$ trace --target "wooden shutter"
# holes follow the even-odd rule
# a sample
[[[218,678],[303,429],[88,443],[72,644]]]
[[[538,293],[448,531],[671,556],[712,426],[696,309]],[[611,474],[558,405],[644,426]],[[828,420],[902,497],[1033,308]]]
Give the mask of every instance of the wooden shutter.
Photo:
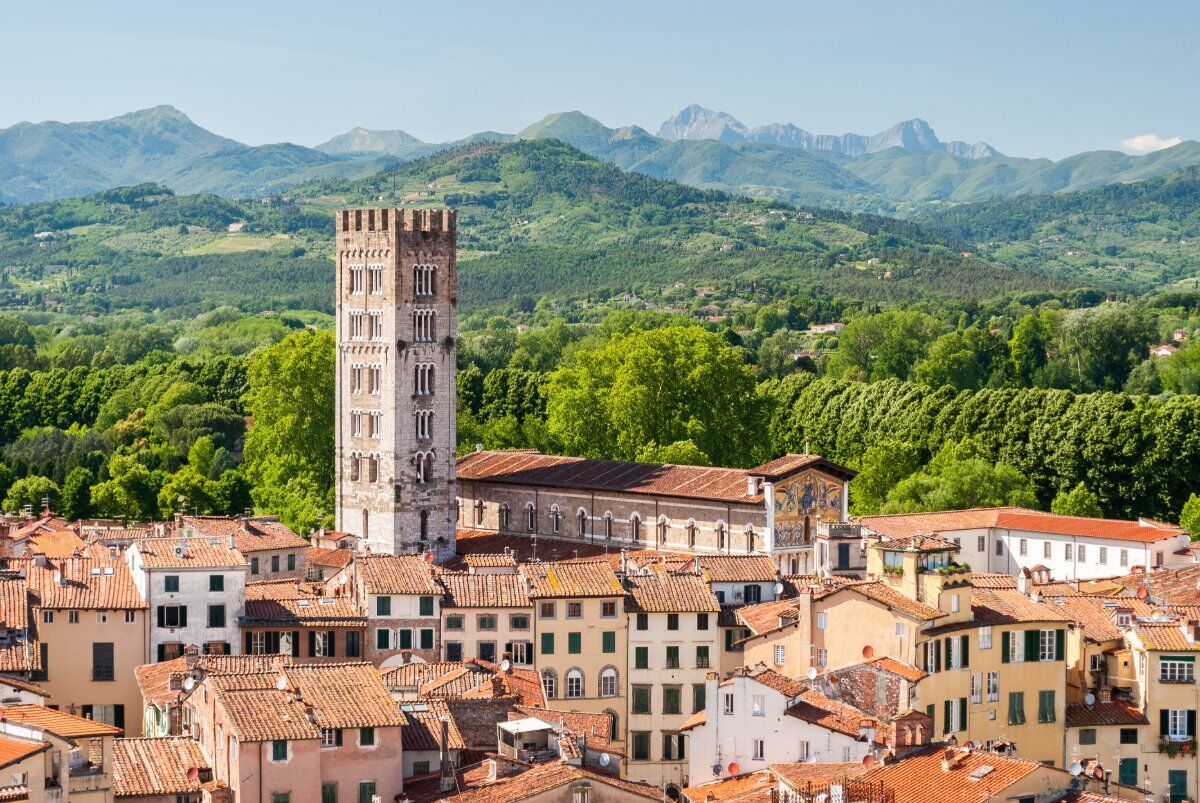
[[[1056,650],[1055,659],[1060,661],[1065,660],[1065,629],[1057,629],[1055,639]]]
[[[1040,634],[1040,630],[1035,629],[1024,631],[1025,649],[1024,661],[1028,662],[1035,662],[1039,660]]]
[[[292,631],[291,648],[292,657],[300,657],[300,641],[301,631]]]
[[[187,627],[187,606],[182,604],[179,608],[179,627]]]
[[[1001,663],[1010,663],[1010,632],[1005,630],[1002,634],[1001,645]]]
[[[960,730],[967,730],[967,698],[963,697],[958,699],[959,715],[959,724]]]
[[[336,631],[327,631],[328,645],[328,656],[332,658],[336,656]]]
[[[244,651],[247,655],[251,654],[252,650],[252,632],[245,632],[245,646]]]
[[[157,623],[158,627],[162,628],[166,627],[165,620],[165,606],[159,605],[157,608]]]
[[[935,672],[940,672],[942,667],[942,648],[941,641],[937,640],[935,643],[934,655],[935,659]]]
[[[1193,738],[1196,734],[1196,711],[1190,708],[1187,712],[1187,735]]]
[[[961,651],[961,666],[965,668],[969,666],[969,635],[962,635],[960,647]]]
[[[1169,709],[1160,709],[1160,736],[1166,736],[1169,732]]]
[[[946,733],[950,732],[953,700],[948,699],[944,701],[944,712],[943,733]]]
[[[316,653],[316,631],[309,630],[308,635],[308,657],[315,657]]]

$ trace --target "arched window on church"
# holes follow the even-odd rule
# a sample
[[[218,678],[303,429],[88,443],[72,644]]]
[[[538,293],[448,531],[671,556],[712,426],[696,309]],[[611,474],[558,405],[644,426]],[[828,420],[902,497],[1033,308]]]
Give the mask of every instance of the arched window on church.
[[[561,532],[562,514],[558,504],[553,504],[551,510],[551,516],[552,532],[556,534]]]
[[[526,504],[526,524],[528,532],[534,532],[536,529],[536,508],[532,502]]]
[[[577,535],[581,537],[585,537],[587,533],[587,515],[585,511],[580,509],[577,514]]]
[[[611,540],[613,536],[613,518],[611,513],[606,513],[604,516],[604,527],[605,537],[607,540]]]
[[[641,518],[639,514],[635,513],[630,516],[630,539],[636,542],[640,541],[642,533],[641,532]]]
[[[501,503],[499,507],[499,529],[502,531],[508,531],[510,527],[511,512],[508,503]]]
[[[662,517],[657,524],[657,544],[664,544],[667,542],[668,532],[668,523],[666,519]]]
[[[420,529],[419,536],[422,541],[428,540],[429,534],[429,511],[423,509],[420,513]]]
[[[687,524],[687,538],[689,547],[695,547],[696,543],[697,530],[697,526],[694,520],[689,520]]]
[[[475,514],[474,519],[476,525],[482,525],[484,518],[485,507],[484,503],[481,499],[477,499],[474,503],[474,510]]]
[[[726,550],[726,527],[724,522],[718,522],[715,529],[716,533],[717,547],[718,550]]]

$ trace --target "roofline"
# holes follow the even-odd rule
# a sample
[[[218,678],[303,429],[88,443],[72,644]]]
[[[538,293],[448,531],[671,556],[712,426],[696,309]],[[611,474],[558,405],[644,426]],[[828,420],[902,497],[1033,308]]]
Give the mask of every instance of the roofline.
[[[5,768],[51,749],[52,745],[46,742],[41,742],[36,749],[19,757],[12,759],[7,762],[0,764],[0,769]],[[20,741],[14,738],[13,741]],[[61,736],[58,738],[67,738]],[[57,736],[59,734],[53,734]]]

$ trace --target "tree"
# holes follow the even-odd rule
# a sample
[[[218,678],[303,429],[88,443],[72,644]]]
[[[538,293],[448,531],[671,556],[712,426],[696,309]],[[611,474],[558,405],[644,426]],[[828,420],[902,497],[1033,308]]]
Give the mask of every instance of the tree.
[[[1179,519],[1180,526],[1192,536],[1193,540],[1200,538],[1200,498],[1195,493],[1191,493],[1188,498],[1182,509]]]
[[[837,349],[830,358],[827,371],[830,376],[869,381],[875,381],[888,378],[907,378],[912,368],[924,355],[928,344],[934,337],[938,327],[936,321],[924,313],[913,311],[891,311],[853,319],[839,335]]]
[[[878,512],[884,505],[890,492],[899,482],[917,472],[922,466],[922,451],[911,444],[897,441],[886,441],[872,446],[865,452],[859,465],[859,473],[851,482],[850,498],[856,515],[866,515]]]
[[[633,460],[646,444],[669,444],[689,440],[716,465],[752,465],[762,443],[763,401],[756,392],[754,377],[738,351],[726,344],[720,336],[695,326],[676,326],[615,335],[601,347],[576,350],[573,359],[550,375],[545,386],[548,430],[570,454]]]
[[[246,437],[244,467],[256,507],[280,516],[287,525],[300,533],[316,526],[332,526],[333,489],[334,389],[334,339],[330,332],[301,331],[256,354],[248,368],[249,384],[246,401],[253,422]]]
[[[1156,335],[1153,324],[1142,310],[1123,303],[1108,302],[1099,306],[1074,310],[1065,317],[1061,333],[1061,346],[1062,358],[1071,371],[1080,390],[1118,390],[1123,387],[1134,367],[1143,360]]]
[[[711,465],[708,457],[691,440],[684,440],[661,446],[654,444],[648,444],[639,451],[636,458],[638,462],[660,463],[703,466]]]
[[[40,513],[48,501],[50,510],[56,510],[60,499],[60,487],[47,477],[34,475],[16,480],[9,489],[4,501],[4,511],[13,514],[19,514],[24,506],[31,506],[35,515]]]
[[[943,335],[932,343],[924,359],[913,368],[913,376],[915,380],[934,387],[948,385],[960,390],[976,390],[988,385],[993,376],[999,375],[1002,379],[1005,368],[1004,361],[1007,354],[1004,343],[1000,337],[978,326],[974,326],[963,330],[957,330]]]
[[[882,512],[889,513],[960,509],[1009,505],[1035,507],[1037,503],[1032,482],[1012,466],[990,460],[979,443],[970,439],[947,443],[923,470],[897,483],[888,496]]]
[[[209,487],[211,483],[199,472],[190,465],[182,468],[164,482],[156,497],[160,515],[168,518],[174,516],[176,512],[193,512],[201,514],[213,513],[213,498]]]
[[[1027,387],[1033,386],[1036,372],[1046,365],[1054,324],[1050,311],[1044,311],[1037,314],[1026,315],[1019,320],[1014,328],[1012,337],[1009,342],[1009,352],[1013,375],[1020,386]]]
[[[212,438],[206,435],[196,439],[188,453],[188,465],[204,477],[208,477],[212,468],[217,449]]]
[[[158,477],[133,455],[117,452],[110,458],[108,468],[110,479],[92,487],[91,504],[96,514],[108,518],[126,518],[138,520],[149,520],[157,515],[157,503],[159,486],[162,481],[160,472]]]
[[[1098,498],[1085,487],[1082,482],[1069,491],[1060,491],[1056,496],[1051,505],[1051,512],[1062,515],[1079,516],[1097,518],[1103,516]]]
[[[72,469],[67,475],[62,488],[61,512],[64,518],[73,521],[88,518],[91,514],[91,489],[95,481],[95,476],[87,467],[79,466]]]

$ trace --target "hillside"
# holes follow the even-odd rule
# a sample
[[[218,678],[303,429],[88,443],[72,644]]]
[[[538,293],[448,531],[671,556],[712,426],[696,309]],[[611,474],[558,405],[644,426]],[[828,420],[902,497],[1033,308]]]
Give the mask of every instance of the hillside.
[[[720,280],[751,283],[769,279],[774,287],[883,302],[936,298],[982,298],[1010,291],[1064,287],[1034,271],[1022,273],[960,255],[915,225],[890,219],[833,212],[804,212],[622,171],[559,142],[540,140],[465,146],[404,165],[368,179],[310,181],[269,204],[229,202],[214,196],[176,196],[154,185],[39,205],[0,209],[0,266],[7,266],[0,302],[16,306],[62,305],[63,310],[98,313],[121,307],[194,311],[225,303],[246,309],[331,308],[332,276],[329,266],[332,210],[344,205],[451,205],[460,215],[460,299],[465,310],[507,305],[517,294],[561,300],[659,292],[679,281],[691,285]]]
[[[982,255],[1018,269],[1039,268],[1073,278],[1137,292],[1179,284],[1194,289],[1200,276],[1200,168],[1191,168],[1160,177],[1065,194],[1024,196],[982,203],[958,205],[920,218],[923,223],[943,236],[973,243]]]

